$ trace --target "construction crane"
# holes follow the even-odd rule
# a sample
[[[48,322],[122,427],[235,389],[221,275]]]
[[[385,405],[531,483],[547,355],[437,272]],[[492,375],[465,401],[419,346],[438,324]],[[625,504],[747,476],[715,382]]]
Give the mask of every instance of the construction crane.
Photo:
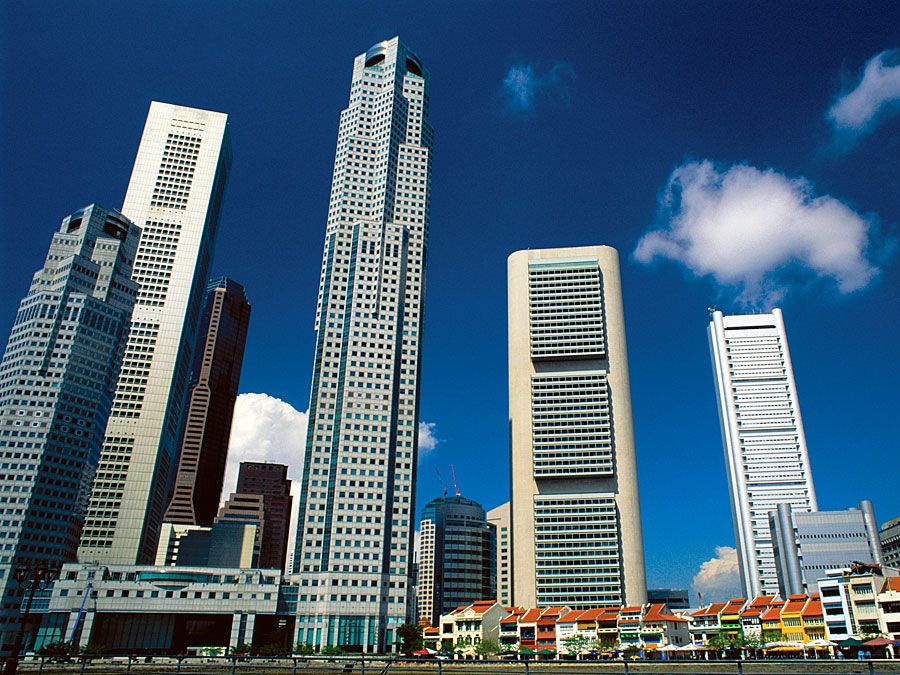
[[[451,474],[453,479],[453,483],[455,491],[455,496],[457,497],[461,496],[460,490],[457,483],[455,472],[453,464],[450,465],[451,470]]]
[[[435,467],[435,471],[440,485],[442,489],[443,495],[445,498],[447,495],[447,488],[444,484],[439,471],[437,467]]]

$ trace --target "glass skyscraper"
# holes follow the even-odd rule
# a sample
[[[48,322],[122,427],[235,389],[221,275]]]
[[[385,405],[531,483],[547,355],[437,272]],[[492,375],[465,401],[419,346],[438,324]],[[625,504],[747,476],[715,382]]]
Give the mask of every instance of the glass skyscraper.
[[[476,502],[461,496],[435,498],[423,507],[420,526],[419,561],[417,573],[418,619],[432,626],[439,626],[439,617],[457,608],[479,600],[493,600],[497,594],[497,527],[487,521],[483,507]]]
[[[42,564],[57,565],[74,560],[117,377],[122,360],[138,286],[130,279],[141,230],[118,212],[91,205],[66,217],[53,239],[43,267],[35,273],[29,290],[20,305],[0,367],[0,561],[0,648],[6,648],[14,641],[23,594],[13,578],[14,567]]]
[[[382,650],[393,646],[398,625],[408,619],[411,587],[415,482],[425,254],[428,231],[433,132],[428,121],[429,75],[418,58],[396,38],[375,45],[355,58],[348,107],[341,112],[315,325],[317,333],[308,430],[293,569],[299,589],[295,642],[340,645],[350,650]]]

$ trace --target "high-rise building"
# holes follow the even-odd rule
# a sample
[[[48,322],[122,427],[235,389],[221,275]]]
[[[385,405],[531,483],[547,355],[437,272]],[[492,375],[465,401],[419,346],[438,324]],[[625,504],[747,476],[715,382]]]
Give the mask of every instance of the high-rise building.
[[[648,604],[663,604],[670,610],[685,610],[690,608],[689,593],[687,589],[674,589],[666,588],[662,589],[647,589]]]
[[[884,564],[889,567],[900,569],[900,516],[883,524],[879,531],[879,536],[882,548]]]
[[[429,219],[433,133],[428,118],[430,77],[419,59],[397,37],[375,45],[355,58],[348,107],[341,113],[315,325],[317,333],[310,406],[310,419],[300,496],[294,567],[300,585],[295,642],[343,645],[346,649],[382,650],[395,644],[396,628],[407,619],[411,592],[419,399],[420,345],[423,327],[424,268]]]
[[[504,606],[512,606],[511,565],[511,543],[510,502],[507,502],[487,512],[487,521],[495,526],[497,542],[497,563],[496,568],[497,590],[496,599]]]
[[[566,606],[576,610],[605,605],[639,605],[646,602],[645,572],[618,251],[605,246],[518,251],[508,259],[509,405],[511,436],[512,602],[520,606]]]
[[[435,498],[423,507],[420,525],[420,542],[417,589],[418,593],[418,621],[427,621],[430,626],[439,626],[439,617],[461,606],[466,606],[476,601],[495,599],[497,591],[496,574],[497,531],[495,526],[487,521],[483,507],[476,502],[461,496]]]
[[[20,304],[0,367],[0,514],[0,650],[14,643],[23,591],[13,576],[13,567],[41,564],[57,565],[74,560],[117,376],[122,360],[137,289],[130,277],[141,230],[120,214],[92,204],[66,217],[53,238],[43,267],[34,274],[29,291]]]
[[[842,511],[793,511],[789,503],[781,503],[768,515],[780,596],[786,598],[792,595],[816,592],[818,580],[826,577],[828,571],[848,567],[855,563],[882,565],[882,551],[873,506],[870,500],[863,500],[854,508]]]
[[[768,514],[780,504],[790,504],[794,512],[818,510],[788,345],[781,311],[775,308],[770,314],[724,316],[719,310],[712,311],[708,332],[714,373],[736,543],[744,596],[775,595],[779,590]]]
[[[121,212],[143,229],[134,266],[134,278],[139,287],[130,334],[106,432],[78,554],[81,561],[130,564],[152,562],[174,472],[186,408],[190,374],[211,258],[217,233],[220,207],[231,158],[230,141],[226,114],[152,102]]]
[[[218,510],[224,477],[234,407],[237,394],[250,314],[250,307],[242,286],[224,276],[208,285],[200,339],[195,354],[191,391],[173,495],[164,518],[166,522],[188,525],[211,526]]]
[[[288,466],[280,464],[260,462],[240,462],[236,491],[222,509],[228,510],[228,504],[240,499],[260,496],[262,511],[258,566],[262,568],[284,570],[286,562],[288,531],[291,515],[292,498],[290,492],[291,482],[287,477]],[[222,520],[221,511],[218,520]]]

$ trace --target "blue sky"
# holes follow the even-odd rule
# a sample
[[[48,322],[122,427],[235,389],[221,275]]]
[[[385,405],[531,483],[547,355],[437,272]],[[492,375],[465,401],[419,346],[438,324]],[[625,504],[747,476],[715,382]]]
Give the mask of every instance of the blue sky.
[[[7,337],[14,313],[61,217],[90,201],[120,207],[147,109],[151,99],[229,112],[235,154],[213,271],[243,282],[254,307],[240,391],[270,394],[303,411],[307,407],[313,352],[313,318],[339,111],[346,105],[353,57],[375,42],[399,34],[432,71],[431,119],[436,132],[421,413],[440,442],[420,460],[418,506],[440,493],[435,467],[448,479],[452,462],[464,494],[492,507],[508,498],[505,257],[516,249],[608,243],[621,252],[648,583],[685,586],[718,546],[734,545],[705,329],[709,304],[728,311],[779,304],[784,310],[820,508],[845,508],[870,497],[881,522],[900,514],[897,474],[899,275],[895,252],[900,212],[900,129],[897,52],[881,53],[900,47],[900,10],[894,3],[562,3],[383,2],[377,3],[3,3],[0,7],[0,121],[2,226],[0,332]],[[661,231],[638,255],[632,255],[643,235]]]

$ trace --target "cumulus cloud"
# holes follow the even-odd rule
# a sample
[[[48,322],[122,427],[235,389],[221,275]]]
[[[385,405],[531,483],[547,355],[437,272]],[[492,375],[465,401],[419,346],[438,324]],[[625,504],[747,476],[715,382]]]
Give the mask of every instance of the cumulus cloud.
[[[826,279],[834,281],[841,294],[863,289],[880,271],[873,259],[876,247],[877,225],[873,217],[859,214],[838,199],[827,195],[815,196],[811,183],[804,178],[791,178],[771,169],[763,170],[744,164],[725,167],[706,160],[688,162],[675,169],[660,197],[657,225],[640,239],[634,252],[635,259],[646,264],[660,257],[682,263],[696,276],[711,276],[718,284],[738,290],[738,302],[746,306],[761,307],[779,302],[793,281]]]
[[[544,75],[539,75],[532,64],[518,64],[510,67],[502,83],[502,90],[508,110],[513,113],[532,113],[539,98],[554,97],[568,100],[569,94],[569,86],[575,78],[575,73],[572,67],[568,64],[560,62],[554,65]]]
[[[298,482],[302,476],[308,418],[307,412],[300,412],[285,401],[263,393],[245,393],[238,396],[235,405],[222,499],[226,499],[235,489],[240,461],[269,461],[288,465],[288,478]]]
[[[828,112],[828,118],[836,131],[859,135],[872,130],[879,119],[889,112],[900,112],[900,49],[885,50],[874,56],[866,63],[861,76],[854,88],[841,94],[834,103]]]
[[[727,546],[720,546],[715,548],[715,556],[702,563],[692,582],[693,594],[702,593],[704,603],[715,601],[724,601],[741,595],[740,577],[737,552],[735,548]]]
[[[420,456],[434,449],[440,440],[435,436],[436,423],[430,422],[420,422],[418,429],[418,447],[420,452]]]

